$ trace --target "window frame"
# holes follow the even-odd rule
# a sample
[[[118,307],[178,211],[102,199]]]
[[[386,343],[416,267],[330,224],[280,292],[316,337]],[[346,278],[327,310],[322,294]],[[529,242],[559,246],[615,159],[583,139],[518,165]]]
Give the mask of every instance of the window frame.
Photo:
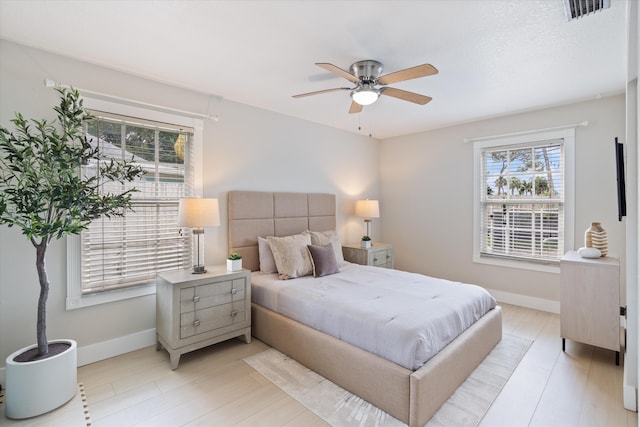
[[[538,143],[542,141],[562,140],[564,152],[564,200],[563,204],[564,212],[563,224],[564,246],[565,251],[573,247],[574,237],[575,211],[575,126],[563,129],[534,131],[494,137],[480,138],[473,140],[474,177],[473,256],[473,262],[483,264],[546,272],[559,273],[559,262],[529,260],[521,258],[481,256],[481,211],[482,207],[481,198],[481,188],[484,183],[482,173],[482,150],[490,148],[499,148],[513,145]]]
[[[83,96],[83,104],[86,109],[102,111],[124,116],[193,128],[194,172],[194,195],[201,197],[203,193],[203,120],[183,115],[145,108],[133,105],[128,105],[101,99]],[[81,235],[70,235],[66,237],[67,249],[67,286],[66,309],[69,310],[118,301],[126,299],[155,294],[156,288],[155,281],[142,285],[87,294],[83,294],[81,278]]]

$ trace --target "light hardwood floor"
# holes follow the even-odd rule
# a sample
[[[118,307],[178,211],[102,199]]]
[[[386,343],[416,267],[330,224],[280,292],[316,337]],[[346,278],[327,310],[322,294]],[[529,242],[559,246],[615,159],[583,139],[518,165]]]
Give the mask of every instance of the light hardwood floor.
[[[178,370],[170,371],[168,354],[150,347],[79,368],[79,381],[84,383],[93,427],[108,426],[326,426],[325,422],[283,392],[242,361],[244,357],[269,348],[257,340],[248,345],[238,340],[232,340],[182,356]],[[563,426],[634,427],[638,425],[638,415],[622,407],[622,366],[615,366],[614,353],[567,340],[567,351],[563,354],[559,334],[559,316],[549,313],[502,304],[504,310],[503,323],[505,332],[530,338],[533,343],[481,423],[481,427],[502,426],[535,426],[548,427]]]

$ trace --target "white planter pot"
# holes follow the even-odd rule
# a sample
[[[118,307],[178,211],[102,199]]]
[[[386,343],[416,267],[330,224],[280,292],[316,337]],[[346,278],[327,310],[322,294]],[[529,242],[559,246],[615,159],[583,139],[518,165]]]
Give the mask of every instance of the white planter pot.
[[[7,418],[20,419],[32,417],[48,412],[61,406],[73,398],[77,391],[77,344],[75,340],[52,340],[50,343],[66,342],[71,345],[66,351],[45,359],[28,362],[18,362],[12,361],[15,357],[30,349],[35,348],[36,344],[14,352],[6,358],[6,394],[5,398],[6,414]]]
[[[238,271],[242,270],[242,259],[232,260],[227,259],[227,270],[230,271]]]
[[[362,241],[361,239],[361,247],[364,248],[370,248],[371,246],[371,241]]]

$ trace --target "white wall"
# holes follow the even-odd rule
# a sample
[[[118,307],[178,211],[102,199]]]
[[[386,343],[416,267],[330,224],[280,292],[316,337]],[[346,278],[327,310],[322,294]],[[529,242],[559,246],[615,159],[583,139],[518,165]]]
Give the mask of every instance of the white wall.
[[[344,241],[355,242],[362,235],[362,221],[352,215],[354,200],[362,197],[379,198],[378,165],[378,140],[329,128],[217,98],[170,86],[21,46],[0,40],[0,123],[11,128],[9,121],[17,110],[29,118],[55,117],[51,109],[58,101],[57,92],[44,86],[44,80],[48,78],[80,88],[155,104],[196,112],[217,114],[220,121],[204,120],[204,196],[221,198],[222,227],[207,230],[205,234],[205,260],[208,264],[223,263],[227,253],[226,208],[226,193],[231,189],[277,191],[328,192],[337,194],[339,234]],[[66,243],[62,240],[53,243],[48,252],[47,268],[52,286],[48,306],[48,338],[72,338],[78,341],[80,359],[91,360],[99,356],[108,342],[118,345],[125,336],[145,347],[155,327],[155,297],[149,296],[65,312],[66,276]],[[17,229],[0,226],[0,368],[10,353],[35,342],[35,325],[38,285],[35,267],[35,251]]]
[[[476,122],[382,141],[380,153],[380,177],[383,205],[380,219],[384,238],[395,245],[395,263],[398,268],[459,281],[475,283],[501,293],[516,294],[518,301],[531,303],[541,309],[557,310],[559,306],[559,274],[492,266],[472,263],[473,219],[473,145],[464,139],[538,129],[589,121],[589,126],[576,129],[576,189],[575,244],[573,250],[583,246],[584,232],[592,221],[600,221],[608,234],[610,254],[620,255],[624,266],[625,238],[623,224],[617,221],[617,212],[614,137],[625,137],[625,98],[621,95],[607,98]]]
[[[638,350],[638,339],[640,332],[640,317],[637,312],[640,305],[640,294],[638,290],[639,277],[638,262],[640,258],[639,244],[640,231],[638,227],[639,197],[640,185],[638,173],[638,166],[640,162],[640,152],[638,148],[638,128],[640,121],[640,110],[637,105],[640,97],[640,88],[638,84],[638,72],[640,68],[640,32],[638,28],[640,19],[640,8],[637,2],[629,1],[627,5],[627,88],[626,92],[627,116],[626,154],[627,196],[627,254],[629,261],[626,269],[628,306],[627,315],[627,344],[625,354],[624,378],[623,383],[624,408],[637,411],[638,405],[637,387],[639,382],[638,373],[638,365],[640,361],[640,354]]]

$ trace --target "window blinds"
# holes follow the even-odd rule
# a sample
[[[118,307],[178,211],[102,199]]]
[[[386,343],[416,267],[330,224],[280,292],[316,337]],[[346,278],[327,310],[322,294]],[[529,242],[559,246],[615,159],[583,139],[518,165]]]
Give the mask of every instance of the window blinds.
[[[484,148],[481,153],[480,226],[480,256],[510,257],[543,262],[558,262],[564,251],[564,154],[563,139],[517,145]]]
[[[125,184],[113,183],[104,184],[102,189],[105,193],[125,190],[128,186],[137,189],[132,198],[132,210],[121,217],[101,218],[93,222],[81,235],[81,274],[83,295],[118,288],[146,284],[154,280],[158,271],[187,268],[191,265],[191,233],[182,233],[177,224],[179,198],[193,195],[194,181],[192,139],[193,130],[175,126],[97,112],[92,112],[97,119],[87,123],[87,136],[92,144],[98,144],[106,162],[111,158],[133,160],[146,170],[140,181]],[[99,174],[99,164],[89,164],[84,167],[84,174]]]

